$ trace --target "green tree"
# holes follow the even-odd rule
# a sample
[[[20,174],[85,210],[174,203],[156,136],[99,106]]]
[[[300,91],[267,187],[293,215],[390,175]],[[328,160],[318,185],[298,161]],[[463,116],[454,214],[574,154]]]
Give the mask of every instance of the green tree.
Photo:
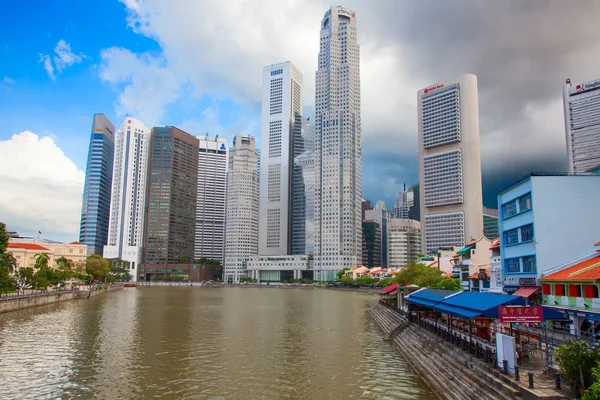
[[[554,357],[559,363],[561,372],[572,380],[572,382],[579,382],[582,389],[585,389],[585,379],[584,371],[590,371],[600,360],[600,352],[589,349],[586,343],[582,341],[571,340],[566,343],[556,348],[554,352]]]
[[[131,280],[130,267],[130,263],[119,258],[115,258],[113,259],[109,259],[110,273],[107,278],[111,281],[127,281]]]
[[[8,269],[9,268],[0,267],[0,290],[2,290],[6,295],[8,292],[8,290],[12,290],[14,289],[16,285],[16,281]]]
[[[431,287],[441,280],[442,272],[436,268],[430,267],[420,263],[415,262],[411,262],[396,275],[394,279],[394,283],[409,284],[414,284],[423,287]]]
[[[34,286],[39,289],[46,290],[49,285],[58,283],[56,275],[54,272],[54,270],[46,265],[42,265],[35,271],[34,278]]]
[[[342,279],[345,275],[346,271],[350,270],[350,268],[345,268],[337,272],[337,278],[338,280]]]
[[[35,268],[37,269],[45,267],[49,267],[49,262],[50,258],[48,253],[44,252],[40,253],[35,255]]]
[[[87,257],[86,268],[86,273],[93,276],[94,279],[100,280],[104,280],[110,272],[110,268],[109,261],[101,256],[96,254],[93,254]]]
[[[581,400],[596,400],[600,399],[600,361],[596,367],[592,369],[592,375],[595,381],[587,390]]]
[[[438,281],[429,287],[432,287],[430,288],[458,291],[462,290],[461,284],[459,279],[457,278],[443,278]]]
[[[4,254],[6,252],[8,245],[9,239],[8,234],[6,229],[6,225],[2,222],[0,222],[0,254]]]
[[[16,278],[18,286],[23,289],[29,288],[33,288],[35,285],[35,277],[34,279],[35,272],[33,268],[29,267],[20,267],[16,272]]]

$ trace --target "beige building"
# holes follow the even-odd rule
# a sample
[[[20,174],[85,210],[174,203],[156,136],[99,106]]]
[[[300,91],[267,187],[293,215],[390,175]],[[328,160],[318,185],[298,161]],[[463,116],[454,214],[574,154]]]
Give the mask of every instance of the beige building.
[[[12,253],[16,260],[18,267],[33,267],[35,263],[35,256],[40,253],[45,252],[50,256],[50,260],[49,265],[53,267],[57,267],[56,260],[62,257],[72,260],[76,264],[85,264],[87,257],[87,245],[77,242],[65,243],[49,241],[44,239],[26,238],[9,238],[8,251]]]
[[[412,261],[417,260],[418,256],[421,252],[421,239],[420,222],[408,219],[390,219],[387,224],[387,237],[388,241],[387,250],[388,254],[387,259],[388,268],[400,268],[404,267]]]

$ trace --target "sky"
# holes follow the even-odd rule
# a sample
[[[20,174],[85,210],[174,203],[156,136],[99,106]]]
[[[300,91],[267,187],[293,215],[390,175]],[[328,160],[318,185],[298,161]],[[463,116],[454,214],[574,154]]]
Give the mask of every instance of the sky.
[[[40,230],[45,238],[78,240],[82,190],[93,113],[104,113],[118,127],[127,115],[137,117],[149,126],[174,125],[194,135],[211,134],[230,139],[240,132],[260,137],[260,94],[262,67],[284,61],[292,61],[304,75],[304,115],[314,115],[314,75],[317,65],[320,22],[330,3],[319,0],[180,0],[175,2],[168,0],[49,0],[41,2],[10,2],[4,5],[0,38],[0,220],[22,235],[35,235]],[[562,87],[567,77],[575,83],[600,78],[600,3],[591,1],[515,0],[498,1],[484,0],[349,0],[341,4],[357,12],[360,51],[363,152],[363,197],[392,204],[405,181],[409,185],[417,182],[417,90],[436,83],[447,81],[467,72],[478,75],[480,134],[484,205],[496,208],[496,193],[530,172],[565,172],[566,168]]]

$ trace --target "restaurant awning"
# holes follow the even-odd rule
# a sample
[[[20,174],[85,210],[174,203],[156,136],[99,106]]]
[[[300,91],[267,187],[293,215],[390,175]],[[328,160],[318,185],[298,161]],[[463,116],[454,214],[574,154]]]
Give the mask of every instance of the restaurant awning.
[[[539,287],[535,286],[536,287],[532,287],[522,286],[524,287],[520,287],[517,291],[513,293],[513,295],[518,296],[520,296],[524,298],[528,298],[532,295],[537,291],[539,290]]]
[[[460,292],[453,291],[449,290],[424,288],[426,289],[416,291],[405,297],[406,301],[419,305],[430,308],[437,304],[446,298],[459,294]]]
[[[518,296],[510,295],[504,295],[475,292],[462,292],[462,293],[444,300],[432,307],[437,311],[455,316],[462,319],[470,319],[484,316],[488,317],[495,313],[496,317],[498,313],[498,306],[503,305],[525,305],[526,303],[524,299]]]
[[[398,284],[397,283],[388,286],[384,288],[382,288],[381,293],[384,294],[391,294],[391,292],[393,292],[397,291]]]
[[[470,244],[466,246],[457,251],[457,253],[458,255],[462,255],[466,253],[475,247],[475,244]]]

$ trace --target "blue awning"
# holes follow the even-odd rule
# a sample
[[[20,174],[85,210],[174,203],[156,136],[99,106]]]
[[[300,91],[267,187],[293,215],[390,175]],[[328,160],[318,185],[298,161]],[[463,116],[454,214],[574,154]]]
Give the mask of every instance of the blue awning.
[[[446,314],[459,318],[464,319],[470,319],[479,317],[481,314],[481,312],[462,308],[444,304],[440,303],[434,306],[435,310],[440,312]]]
[[[485,317],[498,318],[498,306],[503,305],[525,305],[526,301],[522,297],[518,296],[496,294],[475,292],[464,292],[460,294],[444,300],[432,308],[443,313],[447,313],[456,317],[464,319],[470,319],[485,316]]]
[[[441,301],[460,292],[450,291],[452,290],[434,289],[427,288],[412,293],[404,298],[407,301],[419,305],[430,308],[437,304]]]

